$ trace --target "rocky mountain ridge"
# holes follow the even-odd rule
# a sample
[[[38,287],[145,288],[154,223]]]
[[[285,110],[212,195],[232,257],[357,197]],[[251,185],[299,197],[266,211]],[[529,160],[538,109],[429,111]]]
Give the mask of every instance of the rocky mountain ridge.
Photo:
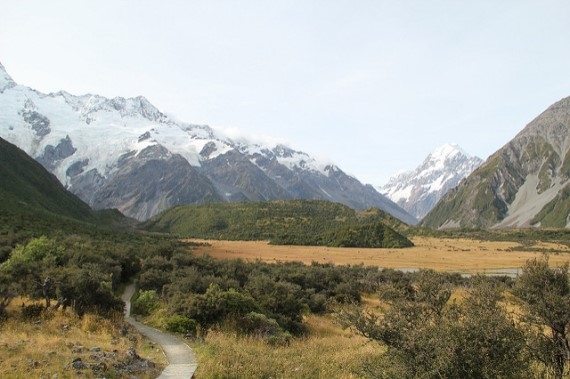
[[[484,161],[480,158],[468,156],[457,144],[445,144],[432,151],[419,166],[412,170],[401,173],[390,178],[388,183],[378,188],[380,192],[395,202],[419,220],[423,218],[449,190],[458,185],[460,181],[466,177]]]
[[[532,121],[508,143],[492,155],[477,169],[457,187],[449,192],[423,220],[422,224],[429,227],[440,228],[474,227],[479,228],[546,227],[570,227],[570,96],[552,105]]]
[[[218,201],[247,201],[289,199],[313,199],[339,202],[356,209],[377,207],[410,224],[416,224],[416,219],[368,185],[364,185],[332,163],[319,161],[307,154],[282,145],[268,146],[240,141],[236,142],[222,136],[208,126],[188,124],[171,118],[157,109],[144,97],[110,99],[96,95],[75,96],[63,91],[45,94],[15,83],[0,64],[0,136],[21,148],[56,176],[64,186],[95,209],[116,208],[129,217],[144,220],[174,205]]]

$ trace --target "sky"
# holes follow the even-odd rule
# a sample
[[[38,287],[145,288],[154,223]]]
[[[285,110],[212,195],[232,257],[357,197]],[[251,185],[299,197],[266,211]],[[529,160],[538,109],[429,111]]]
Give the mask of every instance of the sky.
[[[46,93],[64,90],[76,95],[91,94],[128,97],[143,95],[163,112],[185,122],[208,125],[232,137],[242,136],[257,141],[276,141],[334,163],[366,184],[381,185],[398,172],[415,168],[433,150],[446,143],[456,143],[468,153],[485,159],[505,144],[551,104],[570,95],[570,1],[564,0],[429,0],[232,0],[99,0],[95,1],[79,0],[0,0],[0,61],[15,81]]]

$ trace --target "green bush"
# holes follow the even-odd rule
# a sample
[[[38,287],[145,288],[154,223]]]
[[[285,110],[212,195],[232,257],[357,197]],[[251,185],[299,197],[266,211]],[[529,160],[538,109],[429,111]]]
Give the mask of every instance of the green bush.
[[[273,336],[271,336],[266,340],[269,345],[274,346],[287,346],[291,343],[292,336],[289,332],[285,331]]]
[[[243,333],[241,334],[256,336],[266,338],[264,337],[274,336],[281,332],[281,328],[275,319],[269,318],[264,314],[255,312],[251,312],[239,319],[238,326],[238,332]]]
[[[182,315],[173,315],[165,320],[165,326],[168,331],[175,333],[185,334],[196,335],[198,323],[195,320]]]
[[[255,312],[251,312],[238,320],[238,333],[250,336],[254,336],[262,339],[272,346],[285,346],[289,345],[292,338],[292,336],[288,331],[284,331],[276,320],[272,318],[268,318],[265,314]]]
[[[157,308],[158,304],[158,296],[155,290],[149,290],[145,291],[139,291],[138,295],[136,299],[132,301],[132,313],[137,314],[142,316],[146,316],[150,314]]]

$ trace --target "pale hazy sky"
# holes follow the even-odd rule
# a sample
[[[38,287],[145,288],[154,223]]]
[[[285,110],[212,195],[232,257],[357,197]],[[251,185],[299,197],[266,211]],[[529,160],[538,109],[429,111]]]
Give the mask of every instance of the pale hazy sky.
[[[470,1],[340,0],[180,1],[104,0],[90,1],[0,0],[0,61],[17,82],[45,92],[64,90],[77,95],[95,93],[110,97],[143,95],[162,111],[187,122],[203,124],[259,139],[273,137],[296,149],[329,159],[365,183],[383,184],[398,170],[415,168],[430,151],[445,143],[458,143],[467,153],[485,158],[514,137],[529,122],[551,104],[570,94],[570,0],[484,0]]]

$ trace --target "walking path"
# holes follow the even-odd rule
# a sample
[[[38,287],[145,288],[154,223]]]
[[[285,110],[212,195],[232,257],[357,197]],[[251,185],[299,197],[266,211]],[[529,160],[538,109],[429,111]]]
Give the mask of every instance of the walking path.
[[[132,325],[143,334],[158,344],[162,346],[169,364],[157,379],[188,379],[192,377],[197,367],[196,359],[194,354],[188,345],[187,345],[177,338],[169,334],[164,333],[156,329],[147,326],[136,321],[130,316],[131,304],[130,300],[135,290],[135,284],[130,284],[125,290],[122,296],[122,300],[126,303],[125,316],[125,320]]]

